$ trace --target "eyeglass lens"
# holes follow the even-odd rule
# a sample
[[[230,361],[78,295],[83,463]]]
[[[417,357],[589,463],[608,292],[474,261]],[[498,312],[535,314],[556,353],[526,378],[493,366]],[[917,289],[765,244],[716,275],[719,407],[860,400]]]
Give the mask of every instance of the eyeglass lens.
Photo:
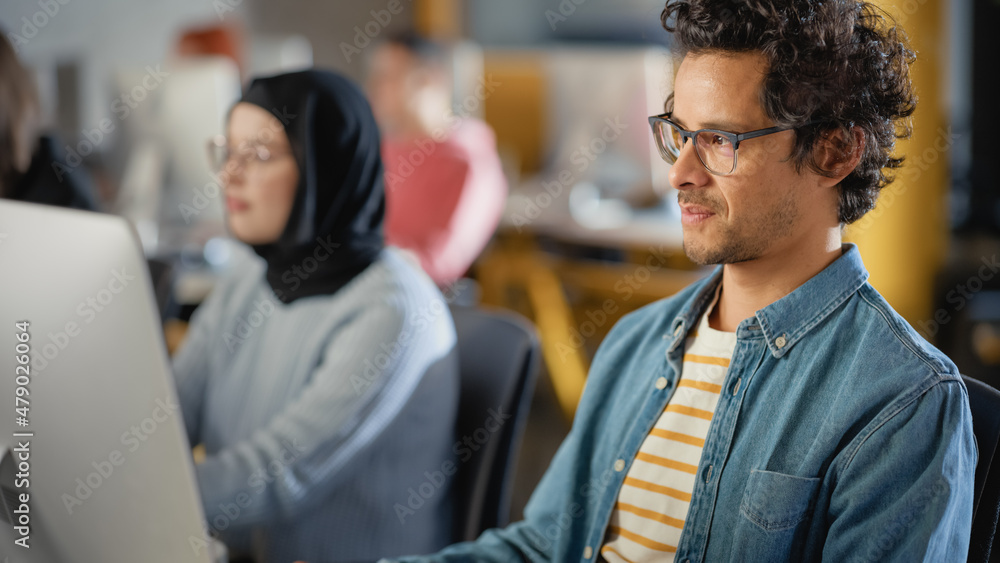
[[[699,158],[706,168],[718,174],[729,174],[734,170],[735,150],[727,137],[707,131],[703,131],[695,135],[695,148]],[[676,128],[664,121],[659,121],[655,123],[656,141],[660,148],[661,156],[670,163],[675,163],[683,146],[685,139],[683,134]]]

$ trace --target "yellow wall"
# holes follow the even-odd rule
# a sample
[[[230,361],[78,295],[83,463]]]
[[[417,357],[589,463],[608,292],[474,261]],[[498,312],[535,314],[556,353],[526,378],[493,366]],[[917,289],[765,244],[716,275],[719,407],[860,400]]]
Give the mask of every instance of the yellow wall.
[[[952,141],[948,133],[944,103],[944,64],[947,54],[945,30],[945,4],[939,0],[879,0],[878,4],[895,17],[905,28],[918,59],[910,69],[919,100],[913,121],[913,137],[897,144],[897,153],[907,156],[904,167],[896,171],[896,181],[885,189],[876,208],[847,230],[847,239],[858,244],[871,275],[871,284],[912,324],[931,317],[934,279],[947,252],[948,236],[947,221],[948,159]]]

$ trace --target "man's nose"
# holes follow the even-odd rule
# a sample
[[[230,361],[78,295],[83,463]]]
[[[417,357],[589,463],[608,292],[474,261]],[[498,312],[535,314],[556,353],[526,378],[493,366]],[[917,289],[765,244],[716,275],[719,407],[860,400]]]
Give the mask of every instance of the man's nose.
[[[697,188],[710,182],[711,174],[703,165],[697,153],[693,142],[689,140],[682,145],[676,161],[671,167],[668,177],[671,186],[678,190]]]

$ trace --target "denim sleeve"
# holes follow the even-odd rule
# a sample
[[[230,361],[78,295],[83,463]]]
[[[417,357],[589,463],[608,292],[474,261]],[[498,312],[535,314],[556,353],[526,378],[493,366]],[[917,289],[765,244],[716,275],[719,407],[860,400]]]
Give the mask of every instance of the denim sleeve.
[[[837,481],[830,500],[828,536],[823,551],[823,561],[966,562],[970,538],[975,470],[977,454],[966,390],[959,379],[939,379],[927,389],[915,392],[886,408],[860,437],[851,444],[834,464]]]

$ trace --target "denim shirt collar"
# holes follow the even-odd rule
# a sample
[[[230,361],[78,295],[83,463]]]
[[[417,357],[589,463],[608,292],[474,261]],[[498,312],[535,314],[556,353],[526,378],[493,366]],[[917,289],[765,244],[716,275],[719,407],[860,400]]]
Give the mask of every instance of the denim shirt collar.
[[[740,323],[736,333],[739,338],[751,336],[759,329],[762,333],[773,356],[779,358],[785,354],[814,327],[863,286],[869,277],[857,246],[852,243],[842,245],[843,254],[827,267],[786,296],[759,310],[751,317]],[[672,339],[670,351],[675,350],[684,340],[687,333],[695,324],[713,297],[715,291],[722,278],[723,266],[718,266],[713,273],[682,307],[682,313],[674,319],[669,333],[664,335],[664,339]]]

